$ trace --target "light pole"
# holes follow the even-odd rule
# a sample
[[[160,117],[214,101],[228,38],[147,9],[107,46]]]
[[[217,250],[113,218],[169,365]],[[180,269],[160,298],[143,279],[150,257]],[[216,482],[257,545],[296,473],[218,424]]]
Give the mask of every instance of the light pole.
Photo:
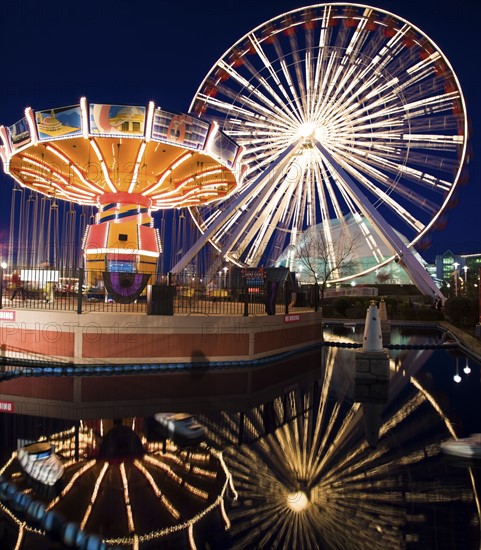
[[[0,267],[0,309],[4,308],[3,307],[3,281],[4,271],[7,267],[7,263],[5,262],[1,262]]]
[[[458,262],[454,262],[453,264],[455,269],[454,276],[455,295],[457,298],[458,294],[458,268],[460,264]]]

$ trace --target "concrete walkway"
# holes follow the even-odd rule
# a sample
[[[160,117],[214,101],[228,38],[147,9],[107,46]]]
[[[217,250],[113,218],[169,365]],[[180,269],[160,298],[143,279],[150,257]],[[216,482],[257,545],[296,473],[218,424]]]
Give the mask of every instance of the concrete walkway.
[[[454,326],[448,322],[443,321],[437,324],[442,327],[442,329],[450,333],[460,342],[461,346],[470,352],[475,357],[477,361],[481,363],[481,340],[467,333],[461,329]]]

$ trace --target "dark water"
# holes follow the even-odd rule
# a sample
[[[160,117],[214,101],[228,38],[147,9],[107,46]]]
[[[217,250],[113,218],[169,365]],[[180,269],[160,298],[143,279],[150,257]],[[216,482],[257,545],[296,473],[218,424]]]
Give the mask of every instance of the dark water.
[[[234,402],[229,410],[209,412],[189,410],[205,429],[205,445],[220,451],[231,474],[235,490],[225,495],[225,511],[232,524],[227,532],[214,522],[209,529],[199,523],[193,531],[197,548],[372,549],[480,549],[480,463],[448,457],[440,452],[440,443],[453,436],[462,437],[481,430],[481,396],[480,365],[456,350],[434,349],[442,340],[442,334],[393,328],[389,343],[407,349],[390,349],[389,354],[389,379],[359,380],[356,376],[356,350],[344,347],[326,347],[293,360],[293,374],[281,389],[277,388],[237,410]],[[20,440],[32,440],[43,434],[55,433],[72,425],[68,421],[1,414],[3,463]],[[154,419],[124,419],[124,423],[149,440],[163,440]],[[354,327],[333,327],[326,330],[325,338],[342,344],[361,341],[361,333]],[[188,548],[185,538],[174,543],[149,542],[139,548]],[[295,361],[312,361],[313,369],[309,376],[295,377]],[[206,535],[213,526],[218,535]],[[173,395],[171,409],[178,409]],[[426,349],[416,349],[420,344],[433,347]],[[306,506],[300,511],[295,508],[303,502]],[[97,430],[100,423],[90,423]]]

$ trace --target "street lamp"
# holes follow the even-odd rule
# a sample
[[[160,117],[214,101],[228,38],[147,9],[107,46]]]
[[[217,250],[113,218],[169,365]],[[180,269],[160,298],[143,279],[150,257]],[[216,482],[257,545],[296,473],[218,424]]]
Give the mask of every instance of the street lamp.
[[[3,296],[3,281],[4,269],[6,269],[7,265],[5,262],[2,262],[0,266],[0,309],[4,308],[3,307],[3,300],[2,302]]]
[[[223,284],[224,288],[227,288],[227,277],[228,267],[224,266],[223,269],[224,276],[223,280]]]
[[[464,265],[463,267],[464,273],[464,281],[466,285],[467,282],[467,276],[468,266]]]
[[[454,262],[453,264],[455,269],[454,276],[455,295],[457,298],[458,294],[458,268],[460,264],[458,262]]]

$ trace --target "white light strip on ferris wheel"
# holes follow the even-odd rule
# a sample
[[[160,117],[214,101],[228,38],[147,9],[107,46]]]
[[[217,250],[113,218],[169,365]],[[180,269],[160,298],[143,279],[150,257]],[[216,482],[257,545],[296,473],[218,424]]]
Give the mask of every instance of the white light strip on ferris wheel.
[[[95,140],[90,137],[89,142],[101,164],[101,166],[104,176],[106,182],[112,192],[116,193],[117,191],[110,178],[107,167],[99,147]]]
[[[265,212],[265,216],[259,216],[253,223],[248,226],[248,229],[241,241],[240,248],[243,249],[246,243],[252,240],[256,231],[257,233],[250,251],[246,258],[246,263],[250,265],[257,265],[260,260],[260,256],[266,247],[278,225],[280,219],[288,214],[289,207],[293,194],[293,189],[297,187],[300,201],[302,193],[298,190],[303,187],[298,185],[299,181],[304,179],[304,171],[296,178],[290,178],[288,174],[282,181],[272,197],[265,203],[269,206],[269,210]],[[295,170],[294,175],[299,174]],[[260,222],[263,222],[259,230]],[[232,246],[228,250],[229,253]]]
[[[200,97],[206,101],[210,105],[225,113],[236,113],[246,115],[252,114],[250,112],[242,108],[212,97],[201,94]],[[207,149],[207,145],[206,143],[205,149]]]
[[[303,118],[299,114],[303,112],[296,89],[295,88],[289,71],[285,60],[283,58],[280,62],[280,65],[286,79],[292,97],[298,109],[291,109],[291,114],[295,116],[301,123]]]
[[[339,164],[348,172],[359,180],[359,181],[385,204],[390,206],[393,212],[399,215],[418,232],[421,232],[426,226],[418,220],[391,196],[372,183],[372,182],[352,166],[349,166],[341,160]],[[363,166],[361,162],[361,166]]]
[[[319,196],[319,205],[320,209],[321,221],[324,222],[329,218],[326,193],[326,188],[329,189],[327,184],[329,183],[327,176],[323,177],[323,171],[325,171],[325,166],[321,163],[318,158],[314,165],[314,182],[318,198]],[[336,207],[334,204],[334,210]]]
[[[302,109],[298,101],[298,96],[296,91],[293,85],[290,74],[287,68],[284,57],[282,57],[279,61],[289,88],[300,113],[302,113]],[[281,104],[286,106],[291,104],[291,98],[285,88],[281,84],[280,89],[287,101]],[[298,116],[298,112],[294,109],[291,108],[289,112],[290,118],[295,117],[300,123],[302,118]],[[294,51],[289,52],[294,55],[297,53]],[[296,74],[299,68],[296,65]],[[276,50],[278,45],[278,42],[276,42]],[[294,62],[298,61],[298,57]]]
[[[425,134],[403,134],[401,138],[405,141],[414,142],[424,141],[428,142],[432,140],[439,143],[461,145],[464,141],[464,137],[461,135],[447,135]]]
[[[227,242],[223,244],[223,249],[227,255],[234,246],[240,245],[241,250],[253,238],[255,233],[257,233],[250,255],[246,259],[246,263],[251,264],[254,256],[257,252],[265,234],[270,227],[269,236],[275,229],[279,219],[283,215],[285,203],[290,201],[290,194],[288,190],[291,186],[288,175],[284,178],[279,176],[276,181],[270,187],[273,194],[265,199],[265,203],[266,207],[259,216],[249,214],[245,214],[240,225],[231,233],[227,227],[222,234],[231,235]],[[275,190],[275,185],[282,179],[281,185]]]
[[[307,169],[307,178],[308,182],[307,193],[307,201],[306,205],[307,211],[307,224],[310,226],[316,224],[316,214],[315,210],[316,198],[315,185],[313,173],[314,171],[312,163],[309,163]]]
[[[277,104],[273,102],[260,91],[259,87],[255,87],[248,81],[242,77],[235,70],[228,71],[240,85],[246,88],[254,96],[261,100],[262,103],[269,106],[271,112],[274,117],[291,124],[293,120],[292,113],[288,108],[286,102],[282,100],[276,92],[265,79],[258,74],[252,75],[257,78],[258,82],[267,90],[271,97],[276,98]],[[256,48],[256,38],[250,40],[258,51],[264,63],[284,96],[289,102],[290,98],[276,74],[272,66],[264,55],[263,51],[260,49],[260,45]],[[243,94],[243,105],[246,99],[250,105],[259,105],[251,100],[250,97]],[[226,104],[226,112],[232,113],[232,108],[236,106]],[[242,109],[236,108],[240,111]]]
[[[300,211],[301,195],[302,197],[301,191],[304,186],[298,186],[299,181],[302,181],[305,173],[306,165],[306,160],[304,155],[300,155],[297,160],[298,162],[291,164],[286,175],[285,180],[290,180],[290,176],[291,172],[294,176],[291,180],[294,185],[292,190],[293,194],[294,209],[293,216],[293,222],[294,226],[298,227],[302,227],[302,224],[299,223]],[[297,169],[299,165],[301,170],[299,173]]]
[[[258,253],[260,244],[264,241],[263,236],[267,233],[272,234],[284,209],[276,207],[283,196],[287,204],[291,195],[287,190],[295,179],[289,177],[290,170],[293,169],[293,163],[290,164],[288,173],[284,176],[284,168],[290,161],[292,156],[288,154],[292,151],[292,148],[282,153],[279,165],[281,169],[274,173],[270,180],[262,186],[262,204],[267,205],[274,205],[262,211],[261,215],[256,216],[258,209],[251,206],[249,210],[245,208],[239,208],[235,218],[241,219],[239,215],[244,214],[241,223],[236,225],[231,231],[230,227],[235,220],[230,224],[224,224],[221,230],[216,233],[215,237],[216,241],[224,235],[229,235],[228,243],[223,243],[222,247],[227,255],[234,246],[242,242],[241,249],[247,242],[251,241],[254,233],[259,230],[259,233],[256,238],[246,260],[247,263],[252,263],[255,259]],[[276,189],[277,184],[282,180],[281,185]],[[265,177],[269,178],[269,174]]]
[[[424,59],[423,59],[416,64],[405,70],[409,74],[411,74],[421,70],[424,70],[425,67],[432,64],[436,61],[441,58],[440,52],[436,51],[430,55]]]
[[[281,82],[264,52],[260,43],[255,35],[251,34],[249,37],[251,42],[260,58],[269,72],[272,78],[277,85],[280,86]]]
[[[416,181],[424,182],[431,187],[438,187],[445,191],[449,191],[453,184],[444,180],[441,180],[427,173],[410,167],[403,164],[400,164],[375,155],[371,154],[369,158],[376,161],[384,167],[390,169],[395,172],[403,172],[407,177],[412,176],[410,177]],[[388,182],[388,177],[384,175],[385,181]],[[366,166],[367,170],[371,171],[375,169],[370,167],[369,170]],[[357,164],[361,164],[359,160],[357,160]]]
[[[146,141],[142,141],[141,145],[140,145],[135,164],[131,183],[128,189],[128,193],[132,193],[134,189],[137,182],[142,158],[147,144]]]
[[[392,78],[392,79],[377,87],[372,89],[365,97],[366,101],[368,99],[374,98],[372,97],[377,96],[385,91],[389,89],[391,89],[398,84],[399,84],[399,78],[397,77]],[[384,96],[383,101],[385,101],[386,96]]]
[[[267,97],[263,95],[259,89],[242,76],[230,66],[226,64],[222,61],[219,65],[230,76],[243,88],[249,91],[253,95],[257,97],[265,103],[274,105]],[[207,103],[214,105],[220,105],[224,104],[226,107],[223,112],[231,112],[234,110],[241,112],[241,108],[235,105],[230,104],[228,105],[209,96],[204,96]],[[264,87],[268,90],[272,97],[276,98],[282,107],[284,107],[286,103],[281,100],[273,89],[269,85],[266,80],[259,77],[259,75],[255,75],[250,71]],[[287,95],[285,99],[289,99]],[[282,85],[279,86],[282,90]],[[270,71],[273,71],[271,67]]]
[[[360,18],[358,24],[355,29],[350,42],[344,53],[343,59],[341,62],[342,64],[344,60],[348,60],[350,56],[351,57],[355,50],[356,44],[358,44],[365,26],[368,20],[364,18]],[[358,46],[356,52],[357,53],[359,52],[359,48],[364,44],[361,42]]]
[[[242,95],[240,99],[245,106],[248,106],[253,110],[247,114],[253,119],[251,124],[259,123],[258,117],[260,113],[263,113],[266,121],[273,123],[277,120],[281,126],[287,130],[295,121],[294,119],[288,119],[280,116],[273,110],[273,106],[269,104],[267,106],[257,102],[245,95]],[[228,113],[232,114],[232,109],[230,109]]]

